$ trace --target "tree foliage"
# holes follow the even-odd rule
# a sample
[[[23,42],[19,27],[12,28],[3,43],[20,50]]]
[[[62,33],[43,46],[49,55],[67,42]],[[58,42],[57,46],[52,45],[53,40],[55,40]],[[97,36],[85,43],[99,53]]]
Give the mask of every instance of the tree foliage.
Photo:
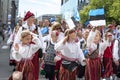
[[[114,20],[118,23],[120,23],[120,0],[90,0],[90,3],[86,6],[83,8],[84,9],[80,11],[80,13],[81,21],[79,22],[84,23],[85,23],[85,20],[86,22],[89,18],[88,14],[90,9],[104,8],[105,10],[105,18],[107,22],[108,23],[109,23],[113,20]]]

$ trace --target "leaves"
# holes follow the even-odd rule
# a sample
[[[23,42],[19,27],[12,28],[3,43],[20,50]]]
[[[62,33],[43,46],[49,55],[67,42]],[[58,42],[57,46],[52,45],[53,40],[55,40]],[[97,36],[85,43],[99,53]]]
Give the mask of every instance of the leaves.
[[[113,20],[114,20],[119,23],[120,21],[120,0],[90,0],[90,3],[86,6],[83,8],[84,9],[80,11],[81,23],[85,23],[85,20],[86,22],[89,18],[88,14],[90,9],[102,8],[103,6],[105,9],[105,18],[108,23],[109,23]]]

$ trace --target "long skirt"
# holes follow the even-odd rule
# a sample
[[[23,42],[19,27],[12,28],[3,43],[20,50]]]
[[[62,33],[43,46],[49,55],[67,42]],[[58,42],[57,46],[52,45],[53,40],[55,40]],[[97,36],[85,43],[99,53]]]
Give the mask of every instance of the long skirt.
[[[101,74],[101,63],[100,58],[96,58],[92,59],[94,58],[89,58],[87,61],[85,71],[85,80],[100,80]]]
[[[61,64],[59,74],[59,80],[76,80],[77,69],[72,72],[68,70],[63,68]]]
[[[113,60],[114,59],[110,58],[103,57],[103,64],[104,70],[103,77],[106,78],[111,77],[109,76],[113,75],[113,69],[112,64]]]
[[[39,78],[39,60],[37,60],[38,56],[38,53],[35,53],[33,56],[32,60],[29,60],[25,59],[27,60],[22,60],[17,64],[16,71],[23,71],[23,79],[21,80],[38,80]],[[12,78],[12,74],[8,80],[14,80]]]
[[[35,76],[36,80],[39,80],[39,67],[40,69],[39,64],[39,59],[38,52],[36,52],[33,57],[32,62],[35,67]]]

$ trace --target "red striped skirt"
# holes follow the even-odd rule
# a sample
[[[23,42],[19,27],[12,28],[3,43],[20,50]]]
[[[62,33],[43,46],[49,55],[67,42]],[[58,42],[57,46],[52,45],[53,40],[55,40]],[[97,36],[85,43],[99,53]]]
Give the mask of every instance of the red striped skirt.
[[[21,80],[38,80],[39,78],[39,62],[38,53],[35,53],[33,56],[32,60],[26,60],[26,63],[25,60],[22,60],[17,64],[16,71],[22,71],[24,68],[23,75],[23,79]],[[7,80],[13,80],[11,75],[10,78]],[[26,64],[25,65],[25,66],[22,65]]]
[[[103,63],[104,71],[103,76],[104,78],[109,77],[113,74],[113,70],[112,63],[113,62],[112,58],[107,58],[103,57]]]
[[[59,80],[76,80],[77,69],[72,72],[68,70],[63,68],[61,64],[59,74]]]
[[[101,63],[100,58],[96,58],[92,59],[91,58],[87,60],[87,62],[85,70],[85,80],[100,80],[101,74]]]

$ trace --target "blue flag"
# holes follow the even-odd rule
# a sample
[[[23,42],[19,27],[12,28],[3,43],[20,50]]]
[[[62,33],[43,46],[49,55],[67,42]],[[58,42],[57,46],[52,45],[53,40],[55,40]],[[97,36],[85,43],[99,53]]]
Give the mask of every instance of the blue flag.
[[[104,15],[104,8],[100,8],[102,9],[91,9],[89,12],[89,16],[95,16],[100,15]]]
[[[73,18],[74,16],[75,21],[80,21],[80,18],[79,13],[76,7],[74,10]]]

